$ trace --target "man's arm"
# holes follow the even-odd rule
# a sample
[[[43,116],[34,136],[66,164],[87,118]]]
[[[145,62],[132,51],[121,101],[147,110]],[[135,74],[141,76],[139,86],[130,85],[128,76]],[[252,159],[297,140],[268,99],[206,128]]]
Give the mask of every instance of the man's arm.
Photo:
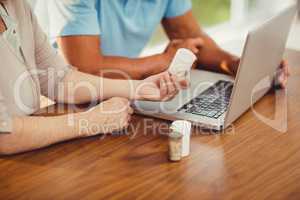
[[[57,41],[60,48],[65,58],[68,62],[74,66],[78,67],[80,71],[96,75],[102,74],[106,77],[113,78],[120,78],[141,79],[165,71],[168,66],[170,62],[170,56],[167,52],[149,57],[133,59],[129,59],[124,57],[104,56],[101,51],[100,46],[101,41],[98,36],[67,36],[65,37],[59,37]]]
[[[165,52],[151,56],[142,58],[131,59],[123,57],[111,56],[104,56],[100,48],[101,40],[98,36],[64,36],[57,39],[58,44],[66,60],[72,65],[78,67],[80,71],[96,75],[101,75],[108,78],[120,78],[140,80],[150,76],[158,74],[167,70],[178,48],[186,48],[191,49],[194,53],[198,52],[198,47],[202,45],[202,41],[198,39],[189,40],[178,43],[171,43]]]
[[[95,75],[99,75],[101,70],[103,72],[109,70],[120,71],[119,75],[116,73],[112,74],[105,73],[106,77],[121,78],[120,73],[122,72],[135,79],[143,79],[144,77],[164,71],[168,65],[168,60],[164,54],[156,55],[149,58],[135,59],[130,59],[118,57],[103,56],[100,47],[101,41],[99,37],[101,32],[98,19],[99,12],[96,8],[96,1],[94,0],[87,1],[69,0],[54,0],[47,2],[47,7],[52,9],[49,13],[49,21],[51,25],[49,32],[50,38],[56,38],[59,46],[67,61],[71,64],[79,68],[80,71],[87,72]],[[128,48],[130,48],[130,44],[128,44]]]
[[[181,16],[176,17],[172,18],[167,18],[163,19],[162,23],[165,30],[170,40],[178,39],[182,39],[195,38],[200,37],[204,42],[203,47],[199,49],[198,56],[198,65],[205,69],[218,72],[234,75],[237,71],[239,60],[237,57],[223,50],[202,30],[192,12],[193,11],[188,11],[187,13]]]
[[[241,59],[223,50],[202,30],[197,21],[195,17],[193,16],[192,11],[188,11],[187,13],[181,16],[172,18],[167,18],[162,21],[162,23],[168,36],[170,40],[179,39],[195,38],[200,37],[204,42],[203,46],[199,49],[198,56],[198,61],[197,65],[205,69],[209,70],[223,73],[235,76],[237,72],[240,60]],[[285,88],[287,85],[287,81],[290,74],[289,71],[289,67],[288,62],[284,61],[280,64],[277,77],[275,77],[275,81],[280,88]]]

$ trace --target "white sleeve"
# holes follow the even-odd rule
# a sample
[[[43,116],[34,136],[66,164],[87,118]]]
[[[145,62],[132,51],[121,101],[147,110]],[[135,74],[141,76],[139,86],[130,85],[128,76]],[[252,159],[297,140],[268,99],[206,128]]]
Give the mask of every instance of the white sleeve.
[[[0,134],[5,133],[10,133],[12,130],[12,119],[7,109],[6,102],[3,95],[2,96],[1,87],[0,90]]]
[[[26,5],[31,17],[34,34],[35,42],[35,54],[36,64],[38,69],[43,71],[45,73],[39,73],[39,78],[41,89],[41,94],[51,99],[55,100],[57,99],[58,89],[59,83],[63,82],[64,78],[71,69],[70,65],[66,63],[62,56],[58,54],[58,53],[50,44],[46,35],[42,30],[39,25],[36,16],[32,12],[31,8],[27,4]]]

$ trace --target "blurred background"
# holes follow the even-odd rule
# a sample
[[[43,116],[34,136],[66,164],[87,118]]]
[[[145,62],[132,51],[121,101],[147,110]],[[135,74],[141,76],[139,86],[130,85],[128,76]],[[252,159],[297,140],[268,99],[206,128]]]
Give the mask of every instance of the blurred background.
[[[254,26],[277,13],[287,5],[299,2],[299,11],[300,9],[300,0],[192,0],[193,4],[193,13],[207,33],[213,37],[220,45],[235,40],[242,40],[246,36],[249,29]],[[145,51],[144,51],[143,55],[153,54],[164,49],[168,41],[167,40],[161,27],[158,28]],[[295,20],[295,24],[292,30],[287,47],[300,50],[300,25],[299,20]],[[28,0],[34,8],[36,6],[42,6],[35,2],[38,0]],[[43,11],[45,17],[38,20],[47,20],[47,10]],[[47,26],[43,28],[47,33]],[[43,0],[39,2],[45,1]]]
[[[300,9],[300,0],[192,0],[193,4],[193,13],[207,33],[217,41],[221,46],[225,46],[233,41],[244,41],[248,32],[248,30],[267,19],[275,15],[288,5],[292,4],[299,3],[299,11]],[[147,55],[155,53],[162,50],[165,46],[167,40],[161,27],[159,27],[148,46],[142,55]],[[295,19],[295,23],[292,29],[287,47],[300,50],[300,21]],[[236,53],[239,55],[242,45]]]

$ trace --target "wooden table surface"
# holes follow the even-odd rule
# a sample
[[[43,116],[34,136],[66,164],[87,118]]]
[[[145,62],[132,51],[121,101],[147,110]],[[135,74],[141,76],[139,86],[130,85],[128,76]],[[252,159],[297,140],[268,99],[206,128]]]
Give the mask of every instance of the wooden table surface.
[[[124,200],[141,199],[258,199],[300,199],[300,52],[288,51],[287,57],[293,67],[288,89],[288,100],[287,111],[288,129],[287,133],[282,133],[267,125],[260,120],[250,111],[241,117],[234,125],[234,131],[228,130],[226,134],[216,135],[209,135],[204,132],[194,131],[192,138],[192,149],[191,156],[179,163],[169,163],[167,157],[167,138],[159,133],[159,128],[164,132],[166,121],[148,119],[135,115],[132,129],[136,129],[137,135],[109,136],[103,138],[97,137],[72,141],[60,144],[41,150],[9,157],[0,157],[0,199],[120,199]],[[270,117],[275,113],[275,94],[269,94],[254,107],[258,112]],[[279,96],[279,102],[283,102],[284,96],[282,92]],[[284,111],[284,106],[280,106],[279,112]],[[150,128],[151,122],[156,128]]]

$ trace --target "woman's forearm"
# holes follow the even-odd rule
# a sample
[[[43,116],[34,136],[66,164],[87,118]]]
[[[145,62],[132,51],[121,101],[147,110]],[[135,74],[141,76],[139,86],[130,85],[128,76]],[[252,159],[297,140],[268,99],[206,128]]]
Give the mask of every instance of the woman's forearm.
[[[108,99],[116,96],[125,98],[130,99],[135,99],[135,94],[136,88],[139,82],[135,80],[124,80],[108,79],[80,72],[74,70],[69,73],[65,78],[63,82],[63,87],[60,87],[59,96],[57,101],[61,103],[66,103],[79,104],[88,103],[92,101],[100,101]]]
[[[19,117],[12,119],[12,132],[5,134],[0,134],[0,154],[14,154],[41,148],[60,142],[72,139],[81,137],[79,129],[79,125],[76,114],[72,115],[68,115],[53,117]],[[69,125],[68,121],[69,117],[74,117],[70,119],[72,119],[74,123]]]

